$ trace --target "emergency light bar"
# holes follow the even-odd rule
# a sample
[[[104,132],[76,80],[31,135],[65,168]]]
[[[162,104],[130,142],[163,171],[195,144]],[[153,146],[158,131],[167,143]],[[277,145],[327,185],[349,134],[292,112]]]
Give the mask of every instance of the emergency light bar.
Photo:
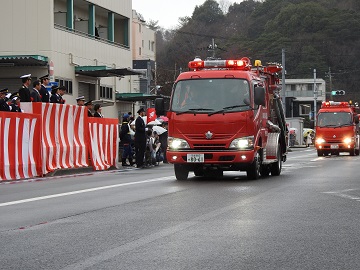
[[[322,108],[338,107],[344,107],[342,108],[349,107],[350,107],[350,104],[347,102],[342,102],[326,101],[328,102],[323,102],[322,104]]]
[[[244,57],[245,58],[243,58],[239,60],[205,60],[205,61],[198,59],[199,60],[190,61],[188,65],[189,69],[196,70],[204,69],[209,68],[230,69],[239,70],[250,70],[251,67],[249,59]]]

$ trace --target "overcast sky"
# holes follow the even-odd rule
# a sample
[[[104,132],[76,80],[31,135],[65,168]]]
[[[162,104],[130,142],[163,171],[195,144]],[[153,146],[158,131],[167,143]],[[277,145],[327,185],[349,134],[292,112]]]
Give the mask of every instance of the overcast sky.
[[[193,12],[195,7],[203,4],[206,0],[132,0],[132,8],[142,15],[146,21],[158,21],[158,25],[164,28],[169,29],[174,28],[178,23],[178,18],[180,17],[191,16]],[[222,0],[231,3],[236,2],[240,4],[241,0]]]

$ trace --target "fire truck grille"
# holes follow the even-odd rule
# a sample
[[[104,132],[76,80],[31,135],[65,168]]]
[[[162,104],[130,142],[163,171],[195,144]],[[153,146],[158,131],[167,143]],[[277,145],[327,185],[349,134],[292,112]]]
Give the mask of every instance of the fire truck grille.
[[[219,140],[227,140],[231,138],[232,136],[233,135],[225,134],[214,134],[212,138],[212,139]],[[205,134],[188,134],[187,137],[192,140],[201,140],[206,139]]]
[[[224,144],[194,144],[194,147],[192,147],[196,150],[201,150],[205,151],[214,150],[226,150],[225,146],[227,145]]]

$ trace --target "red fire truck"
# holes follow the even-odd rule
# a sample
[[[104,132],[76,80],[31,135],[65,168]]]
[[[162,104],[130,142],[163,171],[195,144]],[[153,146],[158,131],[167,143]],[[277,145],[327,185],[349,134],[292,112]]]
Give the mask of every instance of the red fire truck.
[[[282,168],[282,162],[286,161],[287,147],[287,131],[281,99],[279,95],[279,79],[278,74],[283,69],[280,65],[273,63],[263,67],[258,59],[253,68],[248,57],[237,60],[206,60],[196,59],[188,63],[189,71],[181,73],[176,80],[172,90],[170,105],[167,115],[169,119],[167,160],[174,165],[176,180],[186,180],[190,171],[194,172],[195,176],[205,176],[221,178],[224,171],[246,171],[248,179],[257,179],[261,176],[280,175]],[[164,113],[164,103],[163,99],[156,99],[155,106],[158,115]]]
[[[317,115],[317,125],[315,131],[315,147],[316,147],[318,156],[321,156],[331,154],[339,155],[340,152],[348,152],[352,156],[359,155],[359,117],[356,111],[357,107],[348,102],[337,102],[329,101],[327,102],[323,102],[321,107]]]

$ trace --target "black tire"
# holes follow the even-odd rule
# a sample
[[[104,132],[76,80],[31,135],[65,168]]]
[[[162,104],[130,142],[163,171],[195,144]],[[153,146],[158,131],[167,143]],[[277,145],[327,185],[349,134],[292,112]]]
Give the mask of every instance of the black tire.
[[[269,176],[270,172],[270,169],[268,165],[262,165],[260,168],[260,174],[262,177],[266,177]]]
[[[360,152],[359,149],[355,149],[355,155],[357,155],[358,156]]]
[[[254,160],[249,167],[249,169],[247,171],[247,178],[250,180],[255,180],[259,179],[260,175],[260,165],[261,161],[260,154],[258,151],[255,156]]]
[[[350,153],[350,156],[355,156],[355,149],[351,149],[349,153]]]
[[[319,157],[324,155],[324,154],[323,150],[317,150],[317,154]]]
[[[189,172],[189,170],[185,167],[184,166],[179,164],[175,164],[174,167],[175,175],[177,180],[180,181],[187,180]]]
[[[215,170],[213,176],[214,177],[218,179],[223,178],[223,170],[217,169],[219,170]]]
[[[274,163],[270,165],[270,169],[272,177],[273,176],[279,176],[281,172],[282,168],[282,160],[281,147],[282,146],[278,145],[277,162]]]
[[[204,170],[201,168],[195,168],[194,171],[195,176],[199,176],[200,177],[204,176]]]

